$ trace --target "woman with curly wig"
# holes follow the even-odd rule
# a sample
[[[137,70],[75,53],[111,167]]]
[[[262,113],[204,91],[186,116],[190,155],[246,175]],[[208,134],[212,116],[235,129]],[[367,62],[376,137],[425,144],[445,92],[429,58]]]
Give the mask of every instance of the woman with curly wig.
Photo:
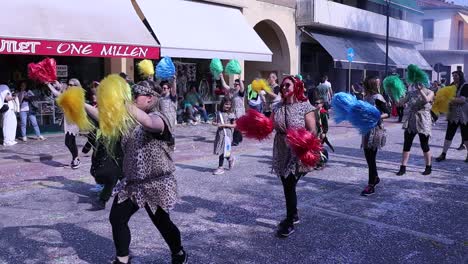
[[[286,203],[286,218],[278,225],[277,235],[280,237],[287,237],[294,232],[294,224],[299,224],[299,218],[297,208],[297,204],[296,185],[300,178],[312,170],[314,168],[304,165],[292,151],[286,140],[288,129],[295,129],[304,128],[314,134],[316,134],[316,126],[315,109],[304,95],[304,83],[299,79],[292,76],[285,77],[280,87],[280,92],[282,100],[274,105],[272,111],[272,118],[274,122],[274,128],[276,131],[273,148],[273,172],[281,179],[283,187]]]

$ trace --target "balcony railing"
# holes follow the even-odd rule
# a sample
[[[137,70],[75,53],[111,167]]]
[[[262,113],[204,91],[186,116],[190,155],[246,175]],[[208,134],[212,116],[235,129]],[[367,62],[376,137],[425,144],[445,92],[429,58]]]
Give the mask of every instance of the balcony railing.
[[[374,35],[382,37],[386,36],[386,16],[365,10],[327,0],[298,0],[297,4],[296,19],[297,26],[309,26],[335,28],[338,30],[347,30],[360,32]],[[390,38],[414,43],[422,43],[422,26],[402,20],[390,18]]]

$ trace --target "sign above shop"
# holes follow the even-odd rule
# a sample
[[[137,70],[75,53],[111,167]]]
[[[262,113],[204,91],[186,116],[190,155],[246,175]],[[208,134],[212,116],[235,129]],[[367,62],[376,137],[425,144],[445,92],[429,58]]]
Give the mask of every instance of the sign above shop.
[[[59,41],[37,40],[5,39],[0,37],[0,54],[36,55],[59,56],[70,56],[93,57],[124,58],[137,58],[158,59],[160,55],[160,47],[140,46],[131,45],[111,44],[89,43],[81,42]]]
[[[68,66],[66,65],[56,65],[57,73],[57,77],[62,78],[67,78],[68,76]]]

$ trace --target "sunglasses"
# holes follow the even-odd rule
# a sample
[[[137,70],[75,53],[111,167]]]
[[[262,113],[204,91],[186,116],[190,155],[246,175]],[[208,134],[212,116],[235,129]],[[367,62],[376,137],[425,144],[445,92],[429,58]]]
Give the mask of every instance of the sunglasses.
[[[170,90],[170,88],[168,87],[163,87],[162,90]]]
[[[322,102],[315,102],[314,105],[318,105],[323,103]]]
[[[284,83],[286,84],[282,84],[282,88],[288,88],[292,85],[289,83]]]

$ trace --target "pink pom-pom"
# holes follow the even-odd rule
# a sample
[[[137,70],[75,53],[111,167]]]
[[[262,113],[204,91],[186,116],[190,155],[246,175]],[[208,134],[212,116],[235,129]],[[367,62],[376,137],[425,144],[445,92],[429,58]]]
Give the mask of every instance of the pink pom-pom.
[[[272,120],[264,115],[252,109],[249,109],[246,115],[239,118],[236,122],[236,128],[244,134],[247,138],[253,138],[258,140],[262,140],[268,137],[272,133],[274,126]]]
[[[288,129],[286,139],[288,144],[291,148],[293,152],[301,161],[305,165],[310,167],[314,167],[320,160],[320,155],[322,148],[321,140],[304,128],[300,128],[298,129]]]
[[[51,58],[47,58],[36,64],[34,63],[29,63],[28,66],[28,75],[29,79],[35,80],[41,83],[48,83],[53,82],[58,79],[57,78],[56,65],[56,61]]]

